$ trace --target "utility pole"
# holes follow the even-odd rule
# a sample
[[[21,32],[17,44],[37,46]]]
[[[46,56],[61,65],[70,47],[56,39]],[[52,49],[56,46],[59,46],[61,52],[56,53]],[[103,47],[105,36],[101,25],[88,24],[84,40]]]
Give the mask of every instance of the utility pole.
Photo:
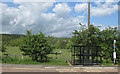
[[[88,36],[89,38],[89,34],[90,22],[90,0],[88,0]],[[87,46],[89,41],[87,38]]]
[[[90,0],[88,0],[88,28],[89,30],[90,22]]]
[[[89,39],[89,33],[90,21],[90,0],[88,0],[88,37]],[[88,38],[87,41],[87,45],[89,45],[89,40]],[[89,48],[87,52],[89,54],[90,53],[89,50]],[[89,60],[90,59],[88,55],[87,59]]]

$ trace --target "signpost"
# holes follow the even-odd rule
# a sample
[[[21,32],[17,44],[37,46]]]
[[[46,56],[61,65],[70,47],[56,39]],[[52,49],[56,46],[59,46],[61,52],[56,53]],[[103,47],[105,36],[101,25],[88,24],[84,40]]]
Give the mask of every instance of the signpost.
[[[116,40],[114,40],[113,48],[114,48],[113,56],[114,60],[114,64],[115,64],[116,56],[116,51],[115,53],[116,44],[115,46]]]

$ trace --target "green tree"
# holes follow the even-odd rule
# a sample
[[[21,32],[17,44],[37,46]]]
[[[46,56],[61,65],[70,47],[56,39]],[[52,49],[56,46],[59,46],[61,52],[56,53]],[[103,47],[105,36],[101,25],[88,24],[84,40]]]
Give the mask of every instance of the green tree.
[[[79,30],[76,30],[72,33],[74,34],[72,38],[73,45],[99,45],[101,40],[100,36],[99,38],[100,34],[100,29],[99,28],[92,25],[90,25],[89,30],[88,32],[88,29],[85,27],[87,26],[81,25],[82,28],[78,31]]]
[[[105,28],[102,32],[101,30],[101,35],[100,35],[102,39],[101,44],[102,49],[102,53],[104,56],[105,54],[104,59],[108,61],[106,62],[112,62],[113,60],[113,50],[114,52],[113,44],[114,42],[112,41],[117,40],[116,47],[117,58],[120,58],[120,51],[119,44],[120,42],[119,33],[116,26],[115,28],[108,26],[110,27]]]
[[[2,52],[6,52],[6,48],[3,44],[2,47]]]
[[[81,25],[82,28],[78,31],[76,29],[73,33],[72,41],[72,45],[89,45],[93,46],[94,45],[101,46],[102,50],[101,48],[102,53],[99,55],[103,55],[103,58],[105,62],[113,62],[113,50],[114,52],[113,45],[113,41],[116,40],[117,40],[116,46],[117,58],[118,60],[120,57],[120,35],[117,29],[117,27],[113,28],[114,27],[108,27],[101,31],[99,28],[100,27],[96,27],[92,25],[91,24],[89,30],[85,27],[87,26]]]
[[[27,34],[24,40],[24,42],[21,46],[20,48],[23,52],[24,51],[25,54],[31,54],[28,56],[32,57],[32,60],[35,61],[43,62],[44,61],[48,61],[49,59],[48,54],[53,51],[51,50],[53,49],[51,45],[49,43],[47,39],[48,38],[44,36],[46,35],[41,32],[40,33],[35,35],[34,33],[32,36],[31,31],[27,31]]]
[[[6,52],[6,42],[4,41],[3,43],[2,36],[1,34],[0,37],[0,51],[2,52]]]
[[[6,52],[6,43],[4,42],[0,42],[0,50],[2,50],[2,52]]]

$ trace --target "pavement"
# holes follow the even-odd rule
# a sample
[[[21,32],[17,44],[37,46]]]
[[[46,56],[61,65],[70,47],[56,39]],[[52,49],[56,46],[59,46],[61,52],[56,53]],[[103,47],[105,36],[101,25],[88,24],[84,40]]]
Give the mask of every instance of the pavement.
[[[16,64],[1,64],[0,66],[0,70],[3,72],[118,72],[118,67],[108,67],[94,66],[60,66],[46,65],[30,65]]]

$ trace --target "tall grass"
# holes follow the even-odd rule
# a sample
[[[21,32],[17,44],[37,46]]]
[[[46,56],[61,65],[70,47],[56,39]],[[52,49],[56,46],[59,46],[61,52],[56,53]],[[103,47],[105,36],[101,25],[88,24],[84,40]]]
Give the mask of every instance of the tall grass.
[[[2,63],[16,64],[34,64],[47,65],[66,65],[67,67],[68,64],[66,62],[54,59],[49,60],[51,61],[45,62],[37,62],[30,59],[18,59],[18,57],[3,57],[2,59]]]

